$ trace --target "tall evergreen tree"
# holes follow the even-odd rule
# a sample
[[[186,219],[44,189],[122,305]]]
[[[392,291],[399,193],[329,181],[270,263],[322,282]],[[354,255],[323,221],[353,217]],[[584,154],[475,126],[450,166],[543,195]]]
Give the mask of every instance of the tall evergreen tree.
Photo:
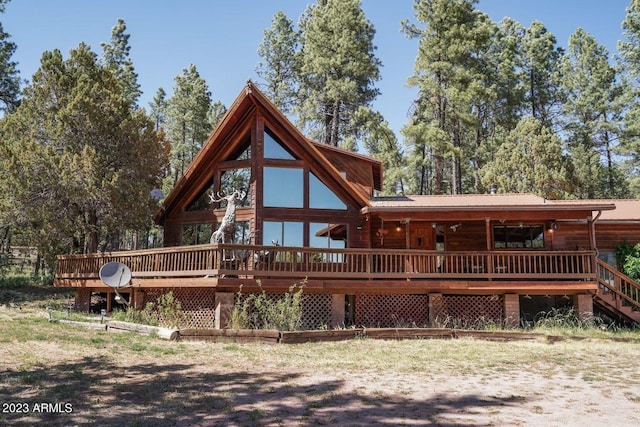
[[[302,53],[300,69],[301,76],[299,102],[296,109],[301,127],[309,131],[310,136],[331,145],[339,146],[346,136],[354,133],[353,122],[354,115],[359,107],[368,107],[380,92],[372,85],[380,78],[379,71],[381,64],[374,54],[376,48],[373,43],[375,30],[371,22],[366,19],[360,0],[322,0],[310,7],[300,21]]]
[[[209,109],[208,116],[208,120],[210,129],[214,129],[218,124],[226,112],[227,110],[226,106],[220,101],[216,101],[211,104]]]
[[[560,199],[570,197],[574,190],[570,162],[568,158],[563,152],[563,143],[551,128],[538,119],[529,117],[522,120],[514,130],[510,132],[505,141],[498,149],[494,159],[486,164],[481,171],[483,183],[487,188],[493,185],[497,186],[499,192],[508,193],[533,193],[549,199]]]
[[[175,85],[173,89],[173,95],[167,100],[166,125],[165,131],[171,144],[171,176],[164,182],[163,189],[166,195],[184,172],[199,150],[211,131],[211,126],[208,115],[211,104],[211,95],[207,83],[200,75],[195,65],[191,64],[188,68],[183,69],[183,73],[175,77]]]
[[[578,182],[576,186],[576,196],[580,198],[592,198],[625,196],[626,192],[618,168],[613,159],[613,154],[618,137],[622,113],[621,88],[617,83],[616,72],[609,62],[608,52],[604,46],[599,45],[593,37],[580,28],[570,36],[567,50],[562,63],[562,76],[561,85],[567,97],[563,105],[563,114],[565,122],[564,130],[568,135],[568,141]]]
[[[485,73],[490,71],[487,58],[497,28],[487,17],[474,8],[475,0],[415,0],[416,19],[424,26],[420,27],[404,22],[404,31],[410,37],[419,38],[419,46],[413,74],[408,83],[419,88],[419,98],[415,103],[413,116],[403,130],[409,147],[410,156],[416,156],[411,162],[416,166],[420,165],[415,191],[441,194],[447,191],[458,193],[463,190],[463,176],[470,167],[468,157],[472,156],[484,139],[482,128],[486,121],[488,108],[496,99],[495,89]],[[450,166],[448,174],[444,171],[448,159]],[[450,185],[444,185],[447,177]]]
[[[523,60],[522,79],[528,89],[525,98],[530,116],[540,120],[547,126],[555,126],[559,115],[560,105],[564,99],[559,83],[559,68],[562,57],[563,50],[558,48],[555,36],[547,30],[541,22],[534,20],[526,30],[522,43],[522,56]]]
[[[286,16],[282,11],[278,11],[273,18],[271,27],[264,30],[264,37],[258,48],[258,53],[262,60],[255,69],[257,73],[266,83],[264,90],[265,95],[284,113],[290,112],[295,102],[299,78],[299,59],[300,55],[299,44],[299,35],[294,29],[293,21]]]
[[[121,88],[123,94],[132,106],[136,106],[137,101],[141,94],[140,86],[137,80],[138,75],[135,71],[133,64],[130,58],[130,50],[129,41],[130,35],[126,33],[126,22],[122,19],[118,19],[117,24],[112,28],[111,39],[110,43],[102,43],[104,63],[116,78]]]
[[[365,107],[361,107],[355,112],[354,121],[358,133],[351,138],[361,140],[368,154],[382,161],[384,173],[383,178],[383,187],[382,194],[393,195],[404,193],[405,187],[405,181],[404,158],[398,143],[395,133],[391,130],[387,121],[383,118],[382,114]]]
[[[159,88],[156,93],[153,99],[149,104],[150,108],[150,116],[155,122],[157,131],[161,127],[163,127],[166,119],[167,109],[167,104],[166,93],[163,88]]]
[[[627,9],[625,19],[622,24],[624,40],[617,43],[620,54],[619,63],[625,79],[625,92],[628,97],[624,122],[624,127],[619,147],[622,154],[627,157],[625,166],[629,187],[635,197],[640,197],[640,0],[631,0],[630,4]]]
[[[154,129],[154,124],[142,110],[132,111],[129,100],[124,97],[117,81],[112,74],[98,63],[97,57],[85,44],[80,44],[65,61],[59,51],[45,52],[42,57],[41,66],[24,92],[24,97],[16,112],[3,119],[1,131],[3,185],[11,188],[11,202],[15,218],[32,231],[32,243],[50,256],[61,251],[76,251],[95,252],[103,243],[107,231],[144,228],[157,205],[152,201],[150,193],[158,184],[167,155],[164,142]]]
[[[0,111],[9,112],[14,110],[17,106],[19,102],[20,92],[20,81],[19,72],[17,68],[17,63],[11,59],[17,48],[16,44],[10,41],[10,35],[3,30],[2,24],[0,21]],[[0,0],[0,13],[3,13],[9,0]]]

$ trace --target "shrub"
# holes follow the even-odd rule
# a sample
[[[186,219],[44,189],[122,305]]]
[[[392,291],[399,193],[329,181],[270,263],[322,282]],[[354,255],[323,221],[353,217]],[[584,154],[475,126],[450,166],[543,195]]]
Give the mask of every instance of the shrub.
[[[180,301],[174,297],[173,292],[169,292],[162,295],[156,302],[156,308],[158,316],[158,320],[161,325],[167,327],[178,327],[184,322],[185,318]]]
[[[126,311],[122,310],[114,310],[110,316],[112,320],[117,320],[150,325],[155,326],[174,327],[178,327],[184,322],[185,318],[180,301],[175,298],[171,291],[158,298],[155,304],[151,303],[146,304],[143,310],[136,310],[130,307]]]
[[[636,281],[640,281],[640,242],[634,246],[627,242],[623,242],[616,247],[616,257],[619,269],[625,274]]]
[[[305,282],[299,285],[293,284],[285,294],[280,298],[270,298],[262,288],[260,280],[258,281],[261,291],[260,293],[249,294],[243,298],[242,289],[238,290],[237,299],[231,314],[230,325],[231,329],[274,329],[286,331],[291,331],[300,330],[302,326],[302,306],[303,290]]]

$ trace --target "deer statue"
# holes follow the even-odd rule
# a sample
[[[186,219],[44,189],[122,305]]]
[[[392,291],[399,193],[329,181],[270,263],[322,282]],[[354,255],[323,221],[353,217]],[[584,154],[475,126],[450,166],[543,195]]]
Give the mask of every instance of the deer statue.
[[[216,203],[226,199],[227,202],[226,211],[222,220],[217,230],[211,235],[210,243],[234,243],[234,239],[236,227],[236,208],[246,196],[246,192],[238,190],[234,190],[231,194],[227,195],[226,192],[219,192],[215,195],[213,194],[209,196],[212,203]]]

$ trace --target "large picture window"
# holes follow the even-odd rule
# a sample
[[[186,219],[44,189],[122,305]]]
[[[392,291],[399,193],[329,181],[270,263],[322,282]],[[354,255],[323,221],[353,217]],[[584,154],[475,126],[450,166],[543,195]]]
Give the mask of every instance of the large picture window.
[[[494,248],[501,249],[537,248],[541,249],[545,247],[544,240],[544,225],[524,225],[504,225],[494,226]]]
[[[302,208],[304,203],[304,198],[303,189],[304,185],[303,170],[299,168],[287,168],[265,167],[263,170],[263,182],[264,206],[275,207]]]

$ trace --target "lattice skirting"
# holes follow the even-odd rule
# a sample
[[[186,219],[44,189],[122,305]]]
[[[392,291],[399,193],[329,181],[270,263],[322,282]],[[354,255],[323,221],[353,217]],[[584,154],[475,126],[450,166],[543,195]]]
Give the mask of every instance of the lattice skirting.
[[[307,330],[312,329],[325,328],[329,325],[331,320],[332,298],[331,294],[302,294],[302,323],[301,328]],[[234,304],[243,303],[248,294],[236,294],[234,298]],[[266,294],[267,299],[274,301],[283,298],[285,294]]]
[[[149,303],[157,303],[158,298],[169,292],[173,292],[174,298],[180,302],[184,316],[183,322],[180,326],[186,328],[213,328],[215,317],[215,304],[214,306],[215,293],[213,289],[201,288],[182,288],[168,289],[158,288],[156,289],[149,289],[145,291],[144,301],[143,306]]]
[[[504,297],[499,295],[444,295],[432,299],[432,316],[434,320],[434,326],[451,327],[458,327],[462,328],[479,326],[483,323],[491,322],[500,323],[504,321]]]
[[[390,295],[364,294],[356,296],[355,305],[355,325],[359,327],[422,327],[427,325],[429,320],[428,309],[428,295]]]

